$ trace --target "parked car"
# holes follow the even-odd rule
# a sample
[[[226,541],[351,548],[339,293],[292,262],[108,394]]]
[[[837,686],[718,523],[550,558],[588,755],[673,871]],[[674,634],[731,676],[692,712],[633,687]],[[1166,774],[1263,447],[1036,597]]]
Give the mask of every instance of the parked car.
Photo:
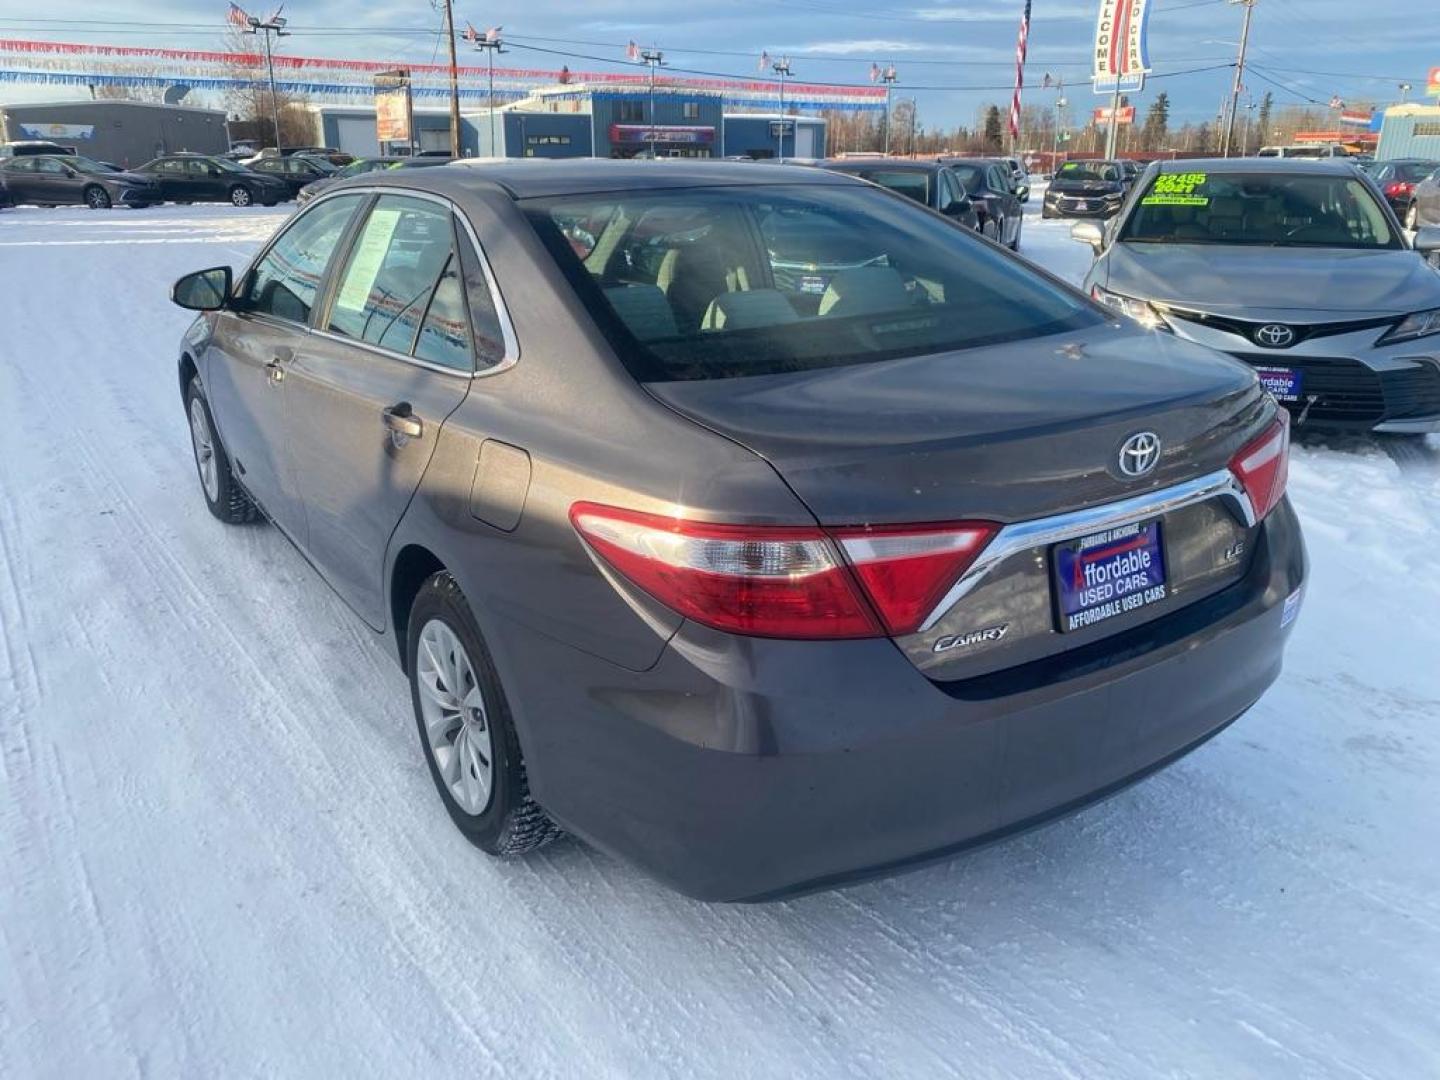
[[[1031,179],[1023,158],[1011,156],[1002,159],[1010,169],[1012,181],[1012,189],[1023,203],[1029,201],[1031,190]]]
[[[1440,167],[1432,174],[1416,185],[1406,220],[1406,227],[1413,231],[1426,226],[1440,225]]]
[[[1129,188],[1122,162],[1111,160],[1081,160],[1064,162],[1046,190],[1042,208],[1042,218],[1083,217],[1108,218],[1119,212]]]
[[[1257,151],[1257,156],[1263,158],[1273,157],[1290,159],[1345,158],[1350,161],[1353,157],[1342,144],[1305,144],[1286,146],[1266,146]]]
[[[47,140],[22,140],[0,143],[0,159],[12,157],[40,155],[64,155],[75,156],[79,152],[73,147],[67,147]]]
[[[1415,210],[1415,190],[1418,184],[1440,169],[1440,161],[1419,159],[1393,159],[1377,163],[1367,171],[1397,214],[1410,230],[1414,230],[1419,215]]]
[[[298,147],[286,147],[278,150],[274,147],[265,147],[257,152],[253,151],[249,157],[243,160],[242,164],[252,165],[256,162],[270,158],[304,155],[325,159],[338,168],[349,164],[356,159],[353,155],[332,147],[302,146]]]
[[[296,154],[288,157],[276,157],[259,159],[249,166],[253,171],[281,180],[286,186],[287,198],[295,198],[305,186],[319,180],[331,178],[337,175],[338,170],[325,159],[312,158],[307,155]]]
[[[224,158],[194,154],[176,154],[159,157],[134,170],[157,179],[165,200],[183,203],[203,201],[226,201],[241,207],[258,203],[269,207],[290,197],[290,187],[284,179],[255,171]]]
[[[1020,199],[1013,189],[1013,181],[1008,165],[997,159],[975,158],[946,158],[943,162],[961,183],[976,209],[982,234],[1002,245],[1018,251],[1023,225],[1023,207]]]
[[[1103,797],[1180,757],[1241,716],[1275,678],[1307,572],[1299,525],[1285,497],[1287,418],[1244,366],[1178,337],[1150,334],[961,229],[936,229],[927,210],[840,173],[717,162],[530,161],[377,174],[338,185],[299,211],[234,281],[227,266],[180,278],[173,299],[203,313],[183,338],[178,371],[201,489],[211,513],[227,523],[269,518],[391,649],[407,674],[423,754],[446,810],[465,836],[491,854],[518,855],[566,829],[701,898],[760,898],[888,871],[1002,837]],[[809,319],[777,284],[768,249],[778,231],[815,237],[814,264],[840,234],[883,259],[835,274]]]
[[[389,157],[359,158],[330,176],[312,182],[302,188],[296,198],[298,203],[302,205],[341,180],[368,173],[396,169],[426,168],[449,164],[452,159],[438,156],[417,157]]]
[[[113,206],[145,207],[164,200],[159,185],[149,176],[131,172],[116,172],[80,155],[18,155],[0,162],[0,179],[15,204],[28,203],[43,206],[82,204],[95,209],[107,209]]]
[[[1119,159],[1119,163],[1127,190],[1139,179],[1144,170],[1144,165],[1134,160],[1128,159]]]
[[[977,232],[980,228],[978,214],[963,185],[952,169],[939,163],[896,159],[868,160],[835,159],[822,162],[819,167],[856,176],[910,198]]]
[[[1391,209],[1346,161],[1228,159],[1164,163],[1108,231],[1088,222],[1075,225],[1074,234],[1097,249],[1098,257],[1084,284],[1094,297],[1154,329],[1226,351],[1254,367],[1269,390],[1306,426],[1413,434],[1440,431],[1440,276],[1426,265],[1422,253],[1440,252],[1440,228],[1421,229],[1412,248]]]

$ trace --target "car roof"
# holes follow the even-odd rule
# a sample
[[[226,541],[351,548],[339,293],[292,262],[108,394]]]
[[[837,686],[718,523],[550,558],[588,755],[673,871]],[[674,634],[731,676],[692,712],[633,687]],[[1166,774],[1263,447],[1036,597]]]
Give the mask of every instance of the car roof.
[[[734,186],[769,186],[861,183],[843,173],[820,169],[756,169],[754,164],[697,159],[620,160],[579,158],[575,159],[522,159],[468,163],[454,162],[428,168],[398,169],[346,179],[343,184],[385,183],[444,195],[498,188],[517,199],[611,192],[643,192],[652,190]]]
[[[1352,175],[1356,165],[1347,158],[1314,158],[1247,157],[1243,158],[1218,158],[1165,161],[1159,162],[1161,172],[1166,174],[1196,172],[1217,174],[1256,173],[1288,173],[1303,172],[1342,176]]]
[[[824,169],[840,171],[860,171],[878,169],[890,171],[932,172],[947,166],[937,161],[922,161],[906,159],[875,158],[871,159],[835,159],[818,162],[817,166]]]

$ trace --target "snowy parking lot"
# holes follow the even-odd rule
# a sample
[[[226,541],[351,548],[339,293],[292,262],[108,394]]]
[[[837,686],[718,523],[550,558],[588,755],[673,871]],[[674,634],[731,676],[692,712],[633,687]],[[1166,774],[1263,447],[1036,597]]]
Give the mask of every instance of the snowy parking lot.
[[[270,527],[226,529],[205,511],[175,379],[176,346],[189,318],[167,301],[170,282],[183,271],[246,260],[288,211],[167,206],[143,211],[21,210],[0,214],[0,898],[0,1077],[234,1076],[899,1077],[1440,1076],[1440,440],[1301,437],[1289,488],[1306,530],[1313,571],[1282,679],[1244,719],[1189,758],[1124,794],[1039,832],[902,877],[766,906],[715,906],[683,899],[624,865],[569,839],[512,863],[483,857],[452,827],[426,773],[404,677],[296,552]],[[1029,205],[1021,253],[1077,283],[1091,258],[1062,222],[1041,222],[1038,198]]]

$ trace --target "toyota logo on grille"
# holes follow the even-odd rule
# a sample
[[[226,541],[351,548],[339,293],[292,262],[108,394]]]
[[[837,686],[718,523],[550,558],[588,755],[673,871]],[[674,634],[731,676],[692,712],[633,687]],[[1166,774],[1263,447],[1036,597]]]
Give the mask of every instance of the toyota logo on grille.
[[[1154,469],[1159,460],[1161,445],[1159,437],[1155,433],[1146,431],[1134,434],[1125,441],[1120,450],[1118,461],[1120,472],[1128,477],[1139,477],[1147,474]]]
[[[1292,344],[1296,336],[1295,332],[1291,327],[1281,324],[1267,324],[1257,329],[1254,334],[1254,338],[1257,344],[1269,348],[1283,348]]]

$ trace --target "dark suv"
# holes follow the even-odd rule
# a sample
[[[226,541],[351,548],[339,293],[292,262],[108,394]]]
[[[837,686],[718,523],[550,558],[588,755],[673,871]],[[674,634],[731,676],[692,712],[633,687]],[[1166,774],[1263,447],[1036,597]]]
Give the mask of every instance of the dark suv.
[[[567,829],[702,898],[756,898],[882,872],[1008,835],[1111,793],[1186,754],[1245,712],[1277,677],[1307,569],[1299,525],[1285,496],[1288,419],[1247,368],[1211,350],[1142,328],[908,200],[835,172],[720,162],[523,161],[382,172],[340,182],[297,212],[235,280],[226,266],[180,278],[173,299],[204,312],[183,338],[177,372],[204,501],[221,522],[273,521],[407,672],[421,751],[451,820],[485,852],[518,855]],[[216,558],[253,558],[253,545],[217,545]],[[826,266],[822,285],[791,269]]]
[[[208,201],[228,202],[236,206],[248,206],[254,203],[271,206],[290,197],[290,186],[283,179],[253,171],[225,158],[193,154],[175,154],[161,157],[138,167],[135,171],[154,178],[159,184],[164,200],[182,203]]]

